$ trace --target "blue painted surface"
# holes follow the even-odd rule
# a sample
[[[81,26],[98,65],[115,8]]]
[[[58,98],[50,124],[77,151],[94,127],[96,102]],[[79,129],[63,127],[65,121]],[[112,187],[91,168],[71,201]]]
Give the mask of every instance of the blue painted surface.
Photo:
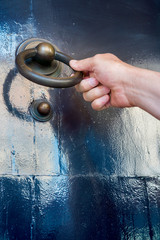
[[[111,178],[103,176],[79,176],[67,178],[66,176],[52,177],[4,177],[0,179],[1,192],[0,201],[1,202],[0,221],[1,228],[0,235],[1,239],[93,239],[159,239],[160,230],[158,221],[160,207],[158,199],[159,191],[159,180],[155,178]]]
[[[0,102],[1,106],[0,117],[0,139],[1,143],[0,162],[0,239],[35,240],[40,239],[51,240],[117,240],[121,239],[138,240],[155,240],[160,239],[160,184],[159,180],[160,172],[160,145],[160,122],[140,109],[111,109],[101,112],[94,112],[88,103],[84,102],[81,95],[72,88],[63,90],[45,88],[29,82],[17,73],[15,66],[15,50],[19,43],[28,38],[35,37],[45,38],[58,46],[60,50],[78,59],[91,56],[97,53],[112,52],[122,59],[134,65],[159,71],[160,59],[159,30],[160,24],[159,17],[160,7],[158,1],[131,0],[85,1],[62,0],[56,1],[50,0],[0,1],[0,51],[1,75]],[[53,118],[47,123],[35,122],[30,115],[28,108],[33,100],[43,98],[51,102],[54,111]],[[68,69],[64,68],[63,74],[68,75]]]

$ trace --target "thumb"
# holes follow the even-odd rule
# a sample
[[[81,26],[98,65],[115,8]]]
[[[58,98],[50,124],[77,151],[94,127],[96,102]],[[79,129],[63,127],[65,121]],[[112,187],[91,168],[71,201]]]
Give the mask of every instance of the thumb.
[[[85,58],[87,59],[79,60],[71,60],[69,64],[70,64],[71,68],[75,69],[73,70],[82,71],[92,71],[92,67],[93,63],[92,58]]]

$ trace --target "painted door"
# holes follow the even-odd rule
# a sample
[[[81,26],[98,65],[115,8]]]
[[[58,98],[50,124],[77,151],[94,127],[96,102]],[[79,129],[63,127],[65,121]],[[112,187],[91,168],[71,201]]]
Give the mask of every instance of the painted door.
[[[15,66],[15,52],[18,45],[26,39],[35,37],[45,39],[53,43],[63,52],[77,59],[93,56],[97,53],[112,52],[121,59],[133,65],[159,71],[160,67],[160,21],[159,17],[160,9],[158,1],[140,0],[93,0],[69,1],[61,0],[48,0],[4,1],[0,0],[0,79],[0,121],[0,228],[0,239],[14,239],[23,240],[34,239],[81,240],[156,239],[160,239],[160,194],[160,122],[145,112],[137,108],[131,109],[119,109],[113,108],[100,112],[93,111],[90,106],[74,88],[64,89],[54,89],[40,86],[29,81],[18,73]],[[53,116],[50,121],[43,123],[34,120],[30,114],[29,107],[32,101],[38,99],[46,99],[51,103],[53,110]],[[67,70],[62,74],[67,75]]]

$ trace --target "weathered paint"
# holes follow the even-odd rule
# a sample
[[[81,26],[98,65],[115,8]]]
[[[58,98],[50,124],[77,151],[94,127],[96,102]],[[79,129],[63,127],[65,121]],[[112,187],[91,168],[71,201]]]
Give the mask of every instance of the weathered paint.
[[[1,79],[0,96],[1,111],[0,138],[0,239],[32,240],[37,239],[79,240],[92,239],[96,240],[143,239],[160,239],[160,201],[159,197],[160,189],[159,177],[160,173],[160,122],[140,109],[119,109],[111,108],[102,112],[94,112],[91,108],[89,103],[84,102],[81,95],[72,88],[68,89],[51,89],[36,85],[23,78],[17,71],[14,64],[16,47],[25,39],[35,37],[44,38],[50,41],[66,54],[78,59],[91,56],[97,53],[112,52],[122,59],[134,65],[159,71],[160,59],[160,36],[159,32],[160,26],[159,14],[160,8],[158,1],[140,0],[113,0],[101,1],[95,0],[67,1],[61,0],[57,1],[49,0],[4,1],[0,0],[0,75]],[[32,101],[41,98],[46,98],[53,106],[53,117],[49,122],[43,123],[33,120],[28,109]],[[64,67],[63,75],[69,74],[69,69]]]

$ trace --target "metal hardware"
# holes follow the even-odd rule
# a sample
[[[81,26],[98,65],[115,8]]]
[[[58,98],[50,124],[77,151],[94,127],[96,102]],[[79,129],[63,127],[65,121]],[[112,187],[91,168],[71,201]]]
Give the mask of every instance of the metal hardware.
[[[50,114],[51,108],[49,103],[47,102],[42,102],[38,105],[37,109],[38,113],[43,116],[46,116]]]
[[[52,117],[53,116],[53,112],[50,104],[47,100],[43,99],[44,100],[34,100],[30,106],[29,109],[31,114],[34,119],[38,121],[43,122],[49,121]]]
[[[83,73],[74,71],[73,75],[69,77],[59,77],[48,76],[51,74],[46,73],[46,74],[39,72],[37,72],[27,64],[32,59],[42,66],[43,66],[43,68],[47,66],[51,67],[52,65],[52,71],[53,69],[53,65],[56,65],[56,62],[59,61],[64,63],[69,66],[69,63],[72,58],[69,56],[57,50],[53,45],[48,42],[44,41],[46,42],[41,42],[36,45],[36,46],[29,49],[22,50],[22,46],[19,46],[16,52],[16,64],[19,71],[22,75],[33,82],[44,86],[56,88],[65,88],[74,86],[82,80],[82,74]],[[56,72],[58,67],[55,67],[54,71]],[[24,41],[23,45],[23,49],[26,44]]]
[[[26,62],[25,62],[28,67],[37,73],[39,73],[45,75],[49,75],[53,77],[58,77],[62,71],[62,63],[58,61],[55,60],[50,63],[52,64],[44,64],[33,57],[26,60]],[[16,50],[16,54],[14,55],[18,56],[17,55],[25,50],[35,48],[39,45],[38,44],[42,43],[43,42],[52,44],[48,41],[43,39],[32,38],[24,41],[18,46]],[[57,50],[55,51],[59,51],[58,47],[54,45],[54,48]]]

